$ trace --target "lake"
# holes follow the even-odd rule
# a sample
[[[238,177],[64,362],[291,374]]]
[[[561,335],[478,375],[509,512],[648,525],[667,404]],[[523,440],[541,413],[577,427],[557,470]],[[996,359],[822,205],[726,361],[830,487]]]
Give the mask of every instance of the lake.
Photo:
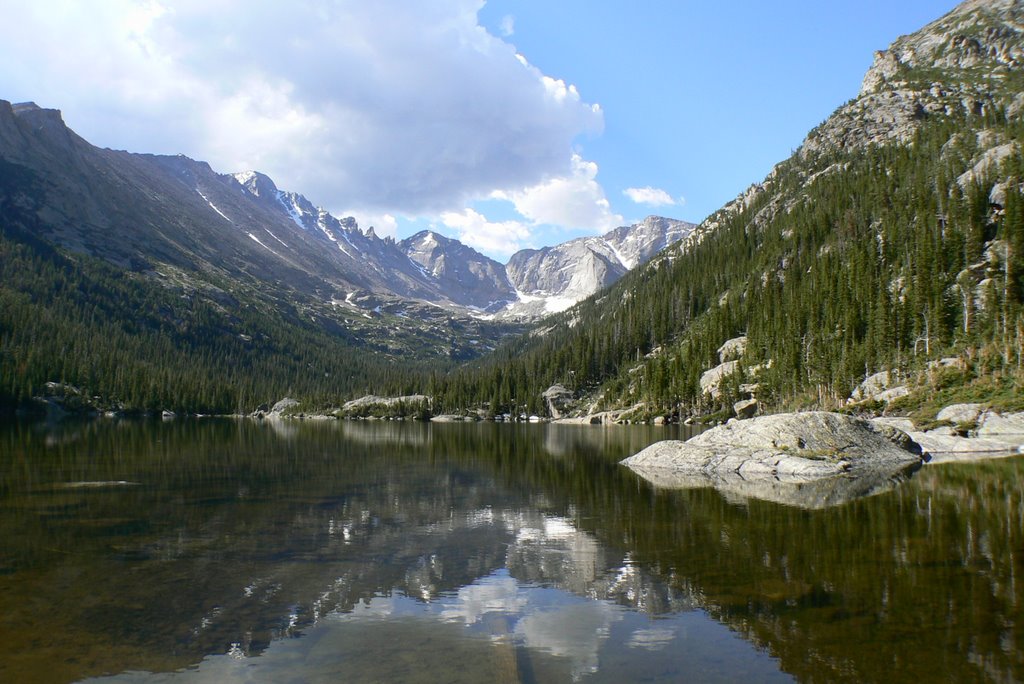
[[[822,510],[809,510],[707,489],[657,490],[616,462],[655,441],[680,435],[675,427],[220,420],[167,420],[0,426],[0,682],[130,681],[217,682],[774,682],[1024,681],[1024,458],[926,467],[886,492]]]

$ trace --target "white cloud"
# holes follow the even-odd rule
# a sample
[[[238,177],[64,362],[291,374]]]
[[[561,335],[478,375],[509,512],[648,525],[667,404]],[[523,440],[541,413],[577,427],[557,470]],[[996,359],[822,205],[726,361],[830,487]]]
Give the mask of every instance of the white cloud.
[[[460,212],[446,212],[441,215],[443,225],[457,232],[457,237],[462,243],[495,257],[506,258],[518,250],[532,246],[530,227],[516,221],[490,222],[486,217],[472,209],[467,208]]]
[[[513,35],[515,31],[514,24],[515,20],[513,15],[505,15],[500,22],[499,30],[503,37],[509,37]]]
[[[287,5],[229,0],[180,0],[163,6],[153,0],[106,0],[95,4],[70,0],[9,3],[0,26],[0,61],[25,67],[5,69],[0,76],[0,96],[63,109],[69,125],[96,144],[140,151],[186,154],[209,161],[219,172],[255,168],[269,174],[282,188],[294,190],[327,207],[364,207],[369,211],[423,215],[449,210],[496,190],[534,186],[545,178],[574,177],[567,155],[578,134],[602,130],[601,108],[584,102],[575,86],[545,75],[477,23],[483,0],[342,2],[304,0]]]
[[[497,192],[492,196],[511,201],[519,213],[534,224],[551,224],[572,229],[580,229],[601,233],[624,224],[623,216],[613,213],[602,188],[596,179],[598,171],[598,164],[583,159],[579,154],[573,154],[571,160],[571,173],[566,176],[556,176],[536,185],[512,192]]]
[[[655,206],[670,206],[683,203],[681,197],[679,202],[673,198],[664,190],[649,186],[641,188],[628,188],[622,192],[634,203]]]

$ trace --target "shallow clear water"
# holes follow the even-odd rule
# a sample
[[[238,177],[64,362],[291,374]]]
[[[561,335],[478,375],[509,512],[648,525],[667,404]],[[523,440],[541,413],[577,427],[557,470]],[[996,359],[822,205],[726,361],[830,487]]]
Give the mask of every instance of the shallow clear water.
[[[183,420],[167,422],[91,422],[54,427],[0,426],[0,682],[62,682],[104,677],[122,681],[310,682],[899,681],[1024,681],[1024,459],[957,466],[929,466],[889,492],[824,510],[811,511],[704,490],[658,491],[616,463],[654,440],[678,436],[667,428]]]

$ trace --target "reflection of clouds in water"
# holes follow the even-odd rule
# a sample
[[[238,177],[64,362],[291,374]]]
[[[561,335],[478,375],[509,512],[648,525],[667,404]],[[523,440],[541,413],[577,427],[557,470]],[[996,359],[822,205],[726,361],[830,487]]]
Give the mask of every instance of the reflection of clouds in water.
[[[583,674],[597,672],[599,665],[599,650],[601,642],[608,637],[611,624],[621,618],[621,609],[604,602],[587,602],[557,607],[531,612],[519,621],[515,628],[515,634],[527,646],[569,659],[572,664],[573,679],[579,679]]]
[[[364,618],[386,618],[400,613],[398,603],[403,599],[392,596],[377,596],[367,601],[363,600],[355,604],[349,613],[335,613],[334,617],[338,619],[345,620]]]
[[[439,614],[443,620],[463,622],[467,625],[477,623],[486,613],[501,613],[507,615],[516,615],[523,611],[528,602],[528,595],[520,589],[518,582],[513,578],[503,574],[497,574],[482,579],[476,583],[460,588],[452,601],[444,603]]]
[[[652,628],[650,629],[639,629],[634,632],[628,642],[628,646],[632,648],[638,648],[650,651],[655,651],[660,650],[666,646],[675,638],[675,631],[665,628]]]
[[[487,625],[486,615],[500,615],[508,619],[493,624],[490,628],[499,630],[491,636],[502,637],[512,621],[515,625],[512,631],[516,639],[526,646],[569,660],[575,678],[598,670],[600,644],[608,637],[611,625],[622,617],[623,609],[603,601],[589,601],[520,583],[502,571],[463,588],[439,606],[438,616],[445,621]]]
[[[484,507],[464,512],[461,521],[467,528],[499,526],[511,533],[513,540],[509,548],[508,566],[451,592],[434,593],[429,571],[437,558],[432,557],[406,575],[407,593],[378,597],[356,604],[349,613],[332,615],[333,620],[396,620],[426,616],[447,624],[461,625],[475,634],[501,640],[512,639],[526,647],[568,661],[574,680],[599,670],[600,655],[614,624],[624,619],[625,609],[603,598],[610,592],[633,593],[637,572],[628,555],[620,567],[603,570],[601,544],[590,534],[576,527],[571,518]],[[637,629],[630,639],[628,626],[622,645],[652,651],[663,648],[677,636],[668,629]],[[335,521],[334,533],[343,533],[344,527]],[[433,590],[425,593],[414,590],[428,587]]]
[[[514,544],[509,548],[508,561],[510,570],[518,576],[535,580],[554,582],[562,588],[586,596],[590,586],[602,572],[603,556],[600,543],[591,535],[576,528],[568,518],[546,516],[539,520],[519,520]]]

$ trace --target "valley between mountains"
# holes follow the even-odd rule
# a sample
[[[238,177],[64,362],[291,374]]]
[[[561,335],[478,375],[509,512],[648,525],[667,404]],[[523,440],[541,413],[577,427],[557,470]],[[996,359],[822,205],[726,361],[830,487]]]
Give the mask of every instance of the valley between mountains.
[[[859,92],[810,133],[793,155],[698,225],[655,216],[605,234],[515,254],[505,265],[437,232],[425,231],[397,242],[331,214],[258,172],[223,173],[198,160],[96,148],[69,129],[55,109],[0,101],[0,404],[6,412],[80,411],[251,414],[291,398],[277,413],[493,418],[598,416],[605,421],[718,420],[800,407],[909,415],[928,423],[944,405],[969,400],[997,410],[1024,410],[1024,151],[1024,3],[1015,0],[969,1],[877,54]],[[383,398],[343,406],[367,394]]]

